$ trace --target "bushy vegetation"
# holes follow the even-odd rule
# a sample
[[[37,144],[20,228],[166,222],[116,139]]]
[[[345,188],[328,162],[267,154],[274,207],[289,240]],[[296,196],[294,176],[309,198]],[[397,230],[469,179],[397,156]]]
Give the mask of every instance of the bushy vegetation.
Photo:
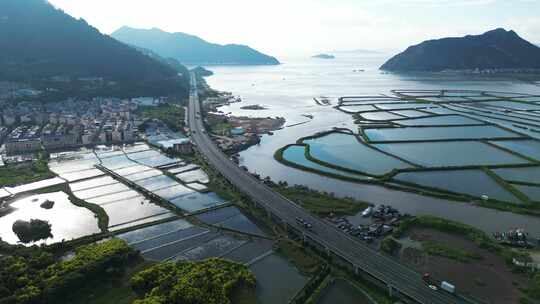
[[[439,242],[433,241],[422,241],[422,247],[424,251],[430,255],[440,256],[455,260],[466,263],[470,262],[473,260],[478,260],[482,259],[482,256],[478,254],[457,248],[454,248],[446,245]]]
[[[171,130],[176,132],[181,130],[183,126],[185,114],[184,108],[180,106],[172,104],[166,103],[167,104],[162,104],[156,107],[144,106],[139,107],[139,113],[143,115],[143,117],[151,119],[157,119],[161,121],[167,125]]]
[[[534,299],[540,299],[540,273],[536,273],[533,277],[531,287],[526,291],[529,296]]]
[[[230,302],[232,292],[238,288],[253,288],[256,283],[255,276],[244,265],[221,259],[214,258],[199,262],[182,261],[177,263],[168,262],[158,264],[133,276],[131,280],[131,285],[135,292],[144,298],[137,300],[133,304],[185,303],[200,304],[225,304]]]
[[[389,236],[387,236],[381,241],[380,248],[382,251],[388,253],[388,254],[392,254],[401,247],[401,244],[394,239],[393,237]]]
[[[352,215],[356,214],[360,211],[366,209],[369,205],[367,203],[350,198],[341,198],[335,197],[333,193],[319,192],[308,188],[304,186],[297,185],[290,187],[282,183],[274,188],[283,195],[299,204],[304,208],[318,215],[323,216],[329,215],[331,212],[335,215]]]
[[[65,261],[58,261],[52,254],[41,248],[36,247],[30,248],[11,248],[9,254],[0,256],[0,299],[0,303],[5,304],[17,303],[18,304],[65,303],[67,298],[77,293],[78,290],[95,281],[100,281],[119,274],[131,261],[138,257],[138,253],[129,247],[123,240],[113,239],[102,243],[89,245],[78,248],[73,258]]]
[[[0,168],[0,185],[7,186],[12,185],[16,185],[25,183],[29,183],[45,179],[55,177],[54,173],[50,171],[47,165],[47,160],[43,157],[40,156],[38,160],[34,162],[29,162],[18,164],[9,164],[4,167]]]
[[[18,220],[13,224],[12,229],[22,243],[29,243],[52,237],[51,230],[51,225],[46,221],[41,220],[37,219],[31,219],[29,222]]]
[[[421,216],[402,221],[399,227],[395,229],[393,235],[397,238],[401,237],[405,232],[413,227],[418,227],[431,228],[440,231],[460,235],[474,242],[481,247],[489,250],[496,251],[502,248],[482,231],[473,227],[460,223],[432,216]]]

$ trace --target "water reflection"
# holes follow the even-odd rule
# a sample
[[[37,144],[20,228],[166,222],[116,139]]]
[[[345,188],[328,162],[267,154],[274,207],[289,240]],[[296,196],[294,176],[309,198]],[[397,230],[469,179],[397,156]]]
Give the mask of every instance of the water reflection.
[[[13,211],[0,217],[0,236],[3,241],[14,244],[19,241],[18,237],[13,233],[12,228],[13,223],[18,220],[29,221],[32,219],[38,219],[48,221],[51,225],[51,232],[53,236],[45,241],[40,241],[27,245],[46,243],[53,243],[62,241],[63,239],[68,240],[100,232],[97,224],[97,220],[92,212],[87,209],[75,206],[71,203],[67,194],[63,192],[50,193],[28,196],[20,199],[14,202],[10,205]],[[47,200],[54,201],[54,206],[50,209],[46,209],[39,206]]]

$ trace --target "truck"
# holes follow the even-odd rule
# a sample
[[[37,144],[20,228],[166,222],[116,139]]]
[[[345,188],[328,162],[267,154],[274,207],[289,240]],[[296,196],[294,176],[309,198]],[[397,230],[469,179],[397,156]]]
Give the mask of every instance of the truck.
[[[455,292],[455,286],[452,284],[448,282],[444,281],[442,281],[440,287],[443,290],[449,293],[454,294]]]
[[[430,273],[425,273],[422,278],[424,281],[431,289],[436,290],[440,289],[451,294],[455,294],[455,286],[452,284],[446,281],[440,281],[440,285],[438,280],[433,279]]]

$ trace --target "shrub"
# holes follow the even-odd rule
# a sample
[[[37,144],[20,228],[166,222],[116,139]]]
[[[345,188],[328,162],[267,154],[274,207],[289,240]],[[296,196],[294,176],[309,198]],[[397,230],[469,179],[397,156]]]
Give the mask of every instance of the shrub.
[[[254,287],[256,283],[254,276],[245,265],[240,264],[225,260],[214,258],[199,262],[182,261],[177,263],[168,262],[158,264],[133,276],[131,280],[131,286],[136,293],[144,298],[136,302],[138,304],[175,303],[186,303],[217,304],[230,303],[231,292],[238,287]]]

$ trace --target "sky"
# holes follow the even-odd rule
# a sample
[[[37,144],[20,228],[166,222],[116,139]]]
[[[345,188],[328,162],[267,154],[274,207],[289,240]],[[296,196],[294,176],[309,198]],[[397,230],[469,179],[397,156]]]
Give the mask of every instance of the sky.
[[[158,28],[170,32],[181,32],[196,35],[210,42],[224,44],[230,43],[245,44],[265,53],[280,57],[294,57],[338,50],[381,50],[391,52],[400,51],[411,45],[430,39],[477,34],[500,27],[514,30],[522,37],[534,43],[540,43],[540,0],[254,0],[49,0],[52,4],[77,18],[82,18],[105,34],[109,34],[124,25],[137,28]]]

